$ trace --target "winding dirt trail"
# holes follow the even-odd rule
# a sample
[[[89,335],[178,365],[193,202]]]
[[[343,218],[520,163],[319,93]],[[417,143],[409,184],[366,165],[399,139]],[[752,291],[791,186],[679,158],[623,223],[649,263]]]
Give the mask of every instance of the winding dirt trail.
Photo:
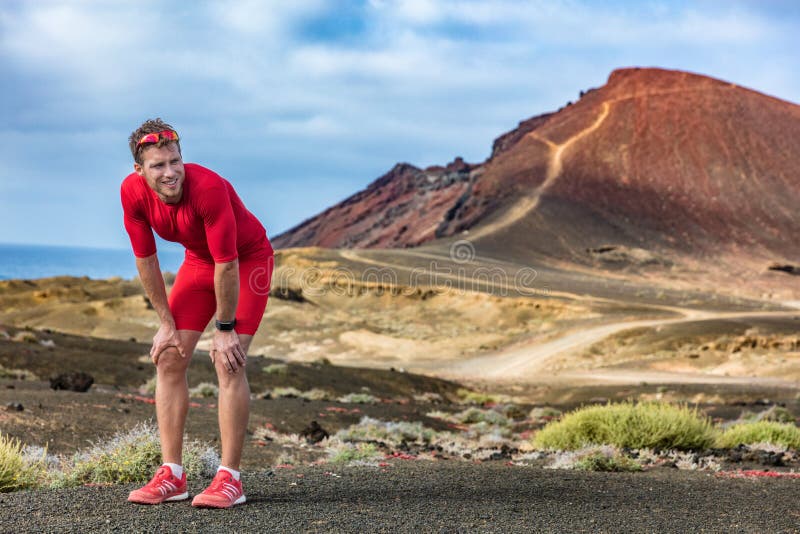
[[[571,354],[576,354],[609,336],[634,328],[658,326],[699,321],[752,317],[787,317],[797,315],[797,311],[741,311],[733,312],[700,310],[686,307],[649,305],[654,311],[677,313],[680,317],[622,321],[596,326],[575,332],[569,332],[556,339],[545,341],[535,340],[456,363],[443,363],[431,368],[409,365],[416,370],[435,373],[440,376],[460,380],[534,382],[548,381],[553,377],[547,365],[556,357]],[[595,371],[567,371],[558,375],[559,379],[589,380],[598,382],[637,383],[645,381],[651,383],[687,383],[730,384],[796,385],[795,383],[771,378],[732,377],[698,373],[676,373],[642,370],[619,370],[603,369]],[[405,266],[366,257],[354,250],[339,250],[341,256],[350,260],[387,268],[411,271],[420,268]],[[578,299],[586,296],[560,291],[550,291],[547,295],[573,299]],[[795,310],[800,309],[800,301],[788,301],[781,304]],[[437,255],[408,253],[415,256],[446,259]],[[595,297],[596,302],[616,302],[609,299]],[[451,276],[455,280],[463,281],[463,277]],[[508,288],[500,283],[499,288]]]
[[[542,195],[561,174],[563,167],[563,161],[565,152],[578,141],[594,132],[604,123],[610,112],[612,105],[625,101],[693,92],[726,91],[736,88],[735,84],[696,88],[689,89],[685,88],[644,91],[612,98],[602,102],[600,112],[593,123],[566,140],[559,144],[543,136],[536,129],[525,135],[539,141],[549,147],[550,155],[545,180],[533,193],[530,197],[522,199],[505,211],[501,217],[471,230],[471,238],[483,237],[502,229],[520,220],[537,208]]]
[[[348,250],[340,249],[339,254],[344,258],[353,261],[389,269],[421,274],[431,272],[435,274],[435,287],[446,286],[446,280],[453,283],[449,286],[455,289],[471,290],[477,288],[493,289],[508,294],[513,294],[519,291],[519,287],[513,283],[506,283],[491,279],[474,280],[461,273],[452,274],[434,269],[417,266],[411,267],[377,260],[361,255],[355,250]],[[580,294],[555,290],[548,288],[540,291],[533,289],[526,289],[528,296],[538,293],[550,297],[555,297],[569,299],[580,299]],[[445,261],[451,260],[448,256],[402,251],[407,255],[422,258]],[[482,262],[489,263],[508,264],[508,262],[500,262],[492,260],[485,260],[481,258]],[[606,301],[607,299],[597,298],[596,301]]]
[[[443,374],[450,378],[478,380],[513,380],[523,382],[537,382],[549,379],[551,375],[547,365],[553,358],[566,354],[575,354],[610,336],[633,328],[650,327],[689,322],[747,317],[772,317],[795,316],[797,312],[711,312],[689,309],[671,308],[682,313],[683,317],[671,319],[659,319],[621,322],[603,325],[567,334],[552,341],[541,343],[535,341],[519,346],[464,361],[449,367]],[[628,383],[649,382],[718,383],[735,383],[794,384],[794,382],[765,378],[741,377],[730,377],[706,374],[675,373],[652,371],[602,369],[595,371],[568,371],[560,374],[559,378],[567,378]]]
[[[561,174],[563,166],[563,156],[566,150],[578,141],[598,129],[608,116],[610,109],[610,102],[603,102],[600,113],[596,119],[591,125],[577,133],[562,143],[558,144],[542,136],[535,130],[526,134],[548,146],[550,150],[550,156],[545,179],[532,196],[522,199],[506,211],[500,219],[482,226],[472,232],[471,238],[475,239],[493,233],[522,219],[537,207],[543,194]]]

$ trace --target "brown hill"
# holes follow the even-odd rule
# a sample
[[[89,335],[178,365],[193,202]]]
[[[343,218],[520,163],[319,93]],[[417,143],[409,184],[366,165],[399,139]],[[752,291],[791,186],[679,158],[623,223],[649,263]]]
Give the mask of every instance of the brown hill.
[[[709,77],[677,71],[632,68],[613,71],[606,85],[582,94],[581,100],[554,113],[531,118],[495,141],[492,156],[482,164],[469,165],[459,159],[447,166],[421,170],[403,163],[355,195],[274,239],[278,247],[305,245],[364,248],[413,246],[441,237],[462,235],[467,230],[471,240],[517,260],[539,254],[587,263],[587,248],[602,252],[607,244],[676,252],[698,257],[728,253],[787,261],[800,259],[800,220],[794,213],[800,199],[800,106]]]
[[[423,170],[405,163],[398,164],[386,174],[361,191],[275,238],[272,242],[279,248],[310,245],[336,248],[403,247],[417,245],[435,238],[435,231],[447,216],[447,212],[456,209],[462,197],[468,197],[474,166],[466,163],[460,157],[445,167],[430,167]]]

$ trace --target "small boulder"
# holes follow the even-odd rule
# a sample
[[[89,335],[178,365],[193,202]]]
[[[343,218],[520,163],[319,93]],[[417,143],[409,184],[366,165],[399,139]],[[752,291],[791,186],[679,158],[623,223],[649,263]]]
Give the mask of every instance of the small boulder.
[[[94,382],[94,377],[84,372],[71,372],[69,373],[63,373],[50,379],[50,387],[55,390],[63,390],[80,392],[84,392],[88,391]]]
[[[786,273],[792,275],[800,275],[800,266],[790,264],[772,263],[768,268],[768,270],[773,271],[778,271]]]
[[[307,300],[303,294],[302,288],[298,288],[286,286],[277,286],[270,289],[270,296],[283,300],[301,303],[307,302]]]
[[[307,427],[301,431],[300,435],[306,439],[309,444],[315,444],[329,437],[329,433],[319,425],[317,421],[313,420]]]

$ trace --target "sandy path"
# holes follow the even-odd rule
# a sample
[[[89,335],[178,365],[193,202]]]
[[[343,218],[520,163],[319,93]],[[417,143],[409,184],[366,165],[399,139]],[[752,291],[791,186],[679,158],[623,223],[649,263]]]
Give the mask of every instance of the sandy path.
[[[691,92],[703,92],[721,90],[730,90],[735,84],[709,88],[705,87],[694,89],[673,89],[639,92],[615,98],[602,102],[600,112],[595,121],[590,125],[577,133],[560,144],[544,137],[535,129],[526,135],[543,143],[550,148],[550,157],[544,182],[536,190],[531,197],[522,199],[512,206],[497,220],[490,222],[471,231],[471,238],[475,239],[488,235],[504,228],[522,219],[538,206],[541,196],[561,174],[563,166],[563,158],[565,151],[578,141],[598,129],[604,122],[608,116],[612,105],[623,101]]]
[[[561,174],[563,163],[563,156],[565,151],[578,141],[598,129],[608,116],[610,109],[610,102],[603,102],[600,113],[595,121],[591,125],[577,133],[562,143],[558,144],[543,137],[535,130],[527,135],[547,145],[551,151],[545,179],[532,196],[522,199],[505,212],[500,219],[477,228],[470,234],[471,240],[493,233],[514,223],[523,218],[537,207],[543,194]]]
[[[544,342],[536,340],[492,353],[450,364],[444,369],[437,363],[435,369],[410,363],[408,368],[423,372],[432,372],[439,376],[460,380],[480,380],[530,382],[550,381],[554,378],[547,368],[553,358],[567,354],[576,354],[607,337],[633,328],[650,327],[688,322],[749,317],[784,317],[796,315],[796,311],[746,312],[717,312],[681,307],[652,305],[652,310],[676,313],[681,317],[623,321],[601,325],[575,332],[570,332],[556,339]],[[604,370],[595,372],[565,372],[558,375],[558,379],[583,380],[602,382],[633,383],[645,382],[660,383],[670,382],[719,384],[734,383],[758,383],[764,385],[794,385],[794,383],[769,378],[731,377],[716,375],[627,370]],[[385,262],[365,257],[353,250],[341,250],[340,254],[349,260],[389,268],[410,271],[420,269]],[[575,299],[586,298],[580,295],[566,292],[549,291],[547,295]],[[781,304],[791,308],[800,309],[800,301],[788,301]],[[409,253],[414,256],[438,258],[435,254]],[[593,298],[597,302],[616,302],[609,299]],[[509,288],[501,284],[493,284],[503,289]],[[456,276],[450,276],[455,280],[462,280]]]
[[[567,372],[559,375],[557,379],[572,383],[579,383],[583,382],[592,383],[627,385],[646,383],[651,384],[721,384],[751,386],[797,387],[797,382],[774,378],[739,376],[726,376],[698,373],[665,372],[641,370],[601,370],[591,371]]]
[[[524,345],[464,361],[450,367],[444,374],[449,377],[464,379],[513,379],[519,381],[540,381],[550,378],[547,365],[554,357],[570,353],[575,354],[610,336],[630,329],[642,327],[653,327],[678,323],[748,317],[770,317],[793,316],[797,312],[736,312],[720,313],[688,309],[670,308],[683,313],[683,317],[672,319],[660,319],[618,322],[567,334],[555,340],[543,343],[533,342]],[[597,377],[598,381],[642,382],[664,382],[679,378],[678,382],[735,383],[739,380],[746,382],[775,383],[775,379],[757,379],[749,377],[740,378],[706,374],[664,373],[648,371],[603,370],[599,371],[566,372],[558,376],[586,379]]]
[[[518,287],[511,283],[503,283],[490,279],[486,279],[471,283],[472,279],[461,274],[451,274],[433,268],[426,271],[435,274],[437,284],[441,285],[445,279],[456,283],[451,286],[457,289],[467,287],[477,287],[497,290],[507,294],[520,291]],[[352,261],[407,272],[425,274],[426,268],[418,266],[411,267],[377,260],[363,256],[355,250],[348,250],[342,249],[338,251],[342,257]],[[532,288],[526,288],[526,292],[535,293],[540,292],[543,296],[570,299],[581,299],[580,294],[554,290],[549,288],[540,290]],[[428,258],[450,262],[454,260],[443,255],[408,252],[403,253],[415,257]],[[512,264],[489,259],[480,259],[481,262],[512,265]],[[602,301],[607,299],[597,298],[596,301]],[[524,268],[518,265],[519,270]]]

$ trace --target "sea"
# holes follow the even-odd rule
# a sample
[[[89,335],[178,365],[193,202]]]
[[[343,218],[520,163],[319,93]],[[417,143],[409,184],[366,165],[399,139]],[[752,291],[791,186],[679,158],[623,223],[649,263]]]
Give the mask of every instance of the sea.
[[[114,249],[61,246],[14,244],[0,244],[0,279],[31,279],[62,275],[77,276],[87,276],[93,279],[103,279],[112,277],[133,278],[138,275],[136,268],[134,255],[130,249]],[[158,254],[161,270],[176,273],[183,259],[183,249],[159,247]]]

